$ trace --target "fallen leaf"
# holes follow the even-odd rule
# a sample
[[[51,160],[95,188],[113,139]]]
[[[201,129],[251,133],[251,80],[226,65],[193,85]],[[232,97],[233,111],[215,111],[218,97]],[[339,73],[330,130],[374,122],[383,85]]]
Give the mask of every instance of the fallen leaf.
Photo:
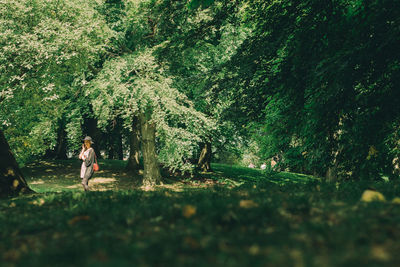
[[[89,216],[85,215],[83,216],[77,216],[68,221],[68,222],[69,225],[73,225],[80,221],[87,221],[91,218]]]
[[[245,209],[251,208],[258,207],[258,204],[256,203],[252,200],[241,200],[239,204],[240,207],[243,208],[247,208]]]
[[[41,206],[45,203],[44,199],[39,199],[29,202],[29,204],[38,205],[36,206]]]
[[[191,205],[187,205],[183,207],[182,213],[184,217],[189,218],[196,214],[196,207],[195,207]]]
[[[385,197],[380,193],[376,191],[370,190],[365,190],[362,195],[361,200],[361,201],[365,202],[380,201],[386,201]]]
[[[16,188],[18,187],[19,183],[19,182],[16,178],[13,182],[13,187]]]
[[[260,247],[257,245],[256,244],[252,245],[249,249],[249,253],[252,255],[256,255],[260,253]]]
[[[371,249],[371,257],[377,260],[382,261],[386,261],[390,260],[390,255],[387,251],[383,246],[373,246]]]
[[[392,201],[393,204],[400,204],[400,197],[395,197]]]

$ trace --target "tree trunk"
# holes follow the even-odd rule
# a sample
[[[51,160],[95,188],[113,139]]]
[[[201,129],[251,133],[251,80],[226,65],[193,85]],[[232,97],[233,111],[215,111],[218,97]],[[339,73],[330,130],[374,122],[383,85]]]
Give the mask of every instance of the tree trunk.
[[[161,181],[160,167],[159,166],[156,154],[155,139],[155,131],[156,131],[154,123],[150,123],[146,118],[144,114],[139,115],[140,122],[141,134],[141,141],[142,147],[141,147],[143,158],[144,167],[143,180],[143,186],[152,186],[160,183]]]
[[[208,172],[212,171],[211,168],[211,160],[212,154],[211,147],[211,143],[210,141],[206,141],[206,142],[201,144],[201,151],[198,162],[198,168],[199,168],[204,172]]]
[[[328,169],[325,175],[325,177],[326,181],[331,182],[337,181],[338,177],[337,176],[337,170],[336,166],[330,166],[332,167],[328,167]]]
[[[67,149],[66,134],[65,127],[64,123],[62,124],[61,124],[59,129],[58,132],[58,137],[57,144],[55,150],[55,158],[58,159],[67,159]]]
[[[12,153],[5,137],[2,131],[0,129],[0,197],[5,197],[10,196],[17,195],[21,193],[28,193],[33,192],[29,187],[22,174],[14,157]]]
[[[331,152],[332,160],[331,164],[329,164],[325,176],[326,181],[331,182],[337,181],[338,179],[338,156],[341,152],[342,149],[337,145],[339,136],[339,132],[331,131],[333,132],[329,132],[328,139],[328,144],[331,144],[331,149],[330,147]],[[340,118],[339,120],[339,127],[340,125]]]
[[[334,182],[338,180],[338,160],[337,158],[340,152],[339,150],[332,153],[333,155],[333,161],[332,163],[328,168],[326,172],[325,177],[326,181],[330,182]]]
[[[130,140],[130,153],[127,166],[127,170],[135,172],[139,170],[140,166],[139,160],[140,144],[140,127],[139,120],[137,116],[135,116],[133,120],[132,127],[132,131],[130,135],[129,142]]]
[[[121,129],[117,129],[118,131],[116,137],[117,135],[116,142],[116,149],[117,159],[122,160],[123,160],[123,143]]]
[[[123,146],[122,141],[123,143],[122,136],[122,129],[121,124],[122,124],[121,120],[117,118],[112,121],[111,129],[110,129],[108,137],[109,142],[108,140],[109,146],[108,144],[109,152],[108,158],[111,159],[116,159],[123,160]]]
[[[110,142],[109,146],[108,155],[108,159],[114,159],[114,153],[115,155],[114,150],[115,152],[114,147],[114,146],[113,142]]]

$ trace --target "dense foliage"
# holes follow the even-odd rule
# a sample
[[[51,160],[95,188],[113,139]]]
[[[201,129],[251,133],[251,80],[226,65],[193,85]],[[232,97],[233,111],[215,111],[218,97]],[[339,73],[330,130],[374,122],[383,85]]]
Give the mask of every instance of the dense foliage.
[[[254,137],[258,142],[261,157],[265,159],[278,156],[282,168],[333,178],[337,176],[344,177],[376,179],[383,175],[393,175],[393,162],[398,160],[399,85],[400,71],[399,67],[400,53],[399,21],[400,9],[398,1],[329,1],[325,2],[310,0],[306,1],[250,1],[247,7],[246,22],[253,25],[252,35],[245,40],[240,51],[232,62],[231,69],[240,73],[233,86],[237,87],[238,104],[253,121],[252,125]]]
[[[111,33],[104,21],[94,9],[96,2],[67,0],[59,1],[10,1],[0,2],[0,96],[1,100],[0,121],[11,146],[17,158],[21,161],[27,161],[34,155],[42,155],[48,148],[56,146],[58,128],[62,119],[73,122],[72,118],[77,108],[77,97],[80,93],[85,73],[89,72],[100,55],[107,45],[107,40]],[[75,123],[68,128],[70,140],[80,138],[80,125]],[[78,104],[79,109],[83,107]]]
[[[109,149],[108,156],[112,159],[114,146],[118,146],[120,158],[124,155],[135,116],[142,114],[157,127],[157,152],[161,162],[174,169],[188,169],[188,159],[197,157],[200,143],[212,143],[212,153],[221,161],[261,164],[275,157],[279,168],[333,178],[361,178],[376,179],[383,175],[395,176],[399,159],[400,99],[399,82],[400,4],[393,0],[337,0],[327,1],[308,0],[256,1],[200,0],[185,1],[125,0],[84,1],[76,0],[44,1],[9,0],[0,3],[1,126],[19,162],[26,162],[66,142],[65,151],[75,152],[84,133],[96,133],[100,149]]]

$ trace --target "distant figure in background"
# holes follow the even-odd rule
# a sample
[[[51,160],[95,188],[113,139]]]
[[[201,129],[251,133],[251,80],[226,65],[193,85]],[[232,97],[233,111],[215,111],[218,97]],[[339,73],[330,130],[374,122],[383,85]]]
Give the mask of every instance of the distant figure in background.
[[[275,155],[271,160],[271,169],[274,170],[274,168],[277,164],[278,159]]]
[[[255,168],[255,165],[252,163],[250,163],[248,167],[249,168]]]
[[[83,160],[81,167],[81,171],[80,176],[82,179],[82,184],[85,191],[89,191],[88,181],[92,176],[94,171],[93,168],[95,157],[94,149],[90,146],[94,143],[93,142],[90,136],[86,136],[84,140],[84,144],[82,144],[82,149],[79,155],[79,159]]]
[[[265,170],[267,165],[265,162],[259,167],[263,170]]]

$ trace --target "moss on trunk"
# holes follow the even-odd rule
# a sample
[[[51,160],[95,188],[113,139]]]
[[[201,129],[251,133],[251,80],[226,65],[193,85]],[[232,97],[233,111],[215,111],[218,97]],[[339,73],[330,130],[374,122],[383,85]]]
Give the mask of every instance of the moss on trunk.
[[[140,150],[140,125],[139,120],[137,116],[134,116],[132,126],[132,131],[130,135],[129,142],[130,140],[130,153],[127,166],[127,170],[137,172],[140,168],[139,154]]]
[[[198,168],[199,168],[204,172],[208,172],[212,171],[211,166],[211,158],[212,154],[211,147],[211,142],[207,141],[207,142],[201,144],[201,151],[198,162]]]
[[[151,122],[146,118],[144,114],[139,115],[140,122],[141,134],[141,148],[143,156],[144,169],[143,176],[143,186],[152,186],[161,183],[160,167],[158,163],[156,152],[155,139],[155,135],[156,129],[155,124]]]

